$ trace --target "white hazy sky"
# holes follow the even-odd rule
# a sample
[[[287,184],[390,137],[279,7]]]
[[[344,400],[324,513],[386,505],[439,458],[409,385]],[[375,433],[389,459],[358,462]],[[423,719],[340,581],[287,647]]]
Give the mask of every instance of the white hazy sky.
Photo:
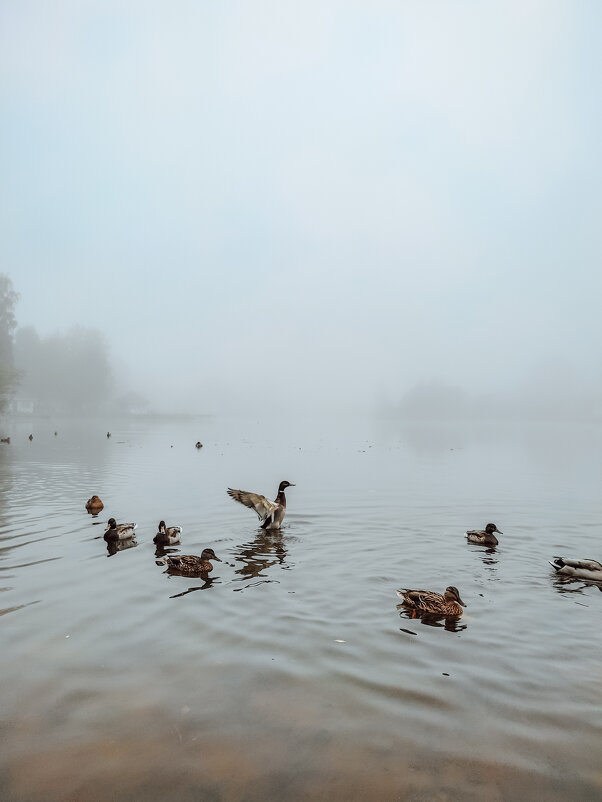
[[[234,2],[91,0],[0,0],[0,272],[8,272],[21,296],[16,318],[44,334],[79,323],[104,330],[127,390],[133,384],[161,408],[167,396],[179,409],[216,410],[243,405],[286,409],[324,404],[363,406],[397,399],[417,382],[436,379],[470,389],[494,392],[523,381],[536,366],[551,361],[599,381],[602,373],[602,86],[602,5],[597,0],[472,2],[287,0]]]

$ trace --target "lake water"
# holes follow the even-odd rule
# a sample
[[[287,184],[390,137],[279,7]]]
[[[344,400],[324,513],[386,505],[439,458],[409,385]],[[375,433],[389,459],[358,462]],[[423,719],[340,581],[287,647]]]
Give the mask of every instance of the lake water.
[[[601,433],[598,427],[526,425],[440,426],[366,421],[202,420],[3,423],[12,444],[0,446],[1,800],[22,801],[177,800],[600,800],[602,796],[602,594],[597,586],[559,582],[546,560],[556,555],[602,559]],[[221,557],[209,580],[171,576],[156,561],[153,539],[160,518],[183,527],[181,553],[198,554],[208,545]],[[431,626],[406,616],[397,606],[396,588],[421,587],[441,591],[455,584],[468,606],[462,619]],[[272,535],[259,530],[255,514],[226,496],[228,486],[274,496],[280,479],[292,481],[284,530]],[[109,556],[102,532],[109,516],[138,523],[136,546]],[[467,544],[463,532],[492,520],[504,533],[495,552]],[[106,505],[97,519],[85,513],[85,500],[96,492]]]

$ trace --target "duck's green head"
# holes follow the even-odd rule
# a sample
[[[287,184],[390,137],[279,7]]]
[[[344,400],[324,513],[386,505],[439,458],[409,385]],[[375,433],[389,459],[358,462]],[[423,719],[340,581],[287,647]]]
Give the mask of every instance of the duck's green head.
[[[468,606],[462,601],[458,589],[454,586],[448,586],[445,591],[444,597],[446,601],[455,601],[464,607]]]

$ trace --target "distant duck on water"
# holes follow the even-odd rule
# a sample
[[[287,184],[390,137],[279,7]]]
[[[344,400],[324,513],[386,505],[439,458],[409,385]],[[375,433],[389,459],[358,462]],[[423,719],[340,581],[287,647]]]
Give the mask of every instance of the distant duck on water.
[[[485,530],[470,530],[466,532],[467,540],[472,543],[489,546],[497,546],[499,542],[493,533],[496,532],[500,534],[503,534],[494,523],[488,523],[485,528]]]
[[[295,485],[287,481],[282,481],[279,486],[277,496],[274,502],[269,501],[265,496],[246,491],[228,488],[227,491],[231,498],[248,507],[255,510],[260,520],[262,521],[261,528],[268,530],[276,529],[280,529],[286,512],[286,499],[284,491],[288,487]]]
[[[85,507],[88,513],[94,514],[98,514],[104,507],[104,505],[100,498],[96,495],[93,495],[86,503]]]
[[[197,441],[195,445],[196,450],[197,449],[201,449],[203,446],[201,442],[199,441]]]
[[[213,559],[221,562],[221,560],[214,552],[212,548],[205,548],[202,552],[200,557],[195,555],[167,555],[162,557],[157,564],[163,563],[167,568],[169,572],[181,574],[195,575],[208,573],[213,570],[213,566],[210,560]]]
[[[444,617],[460,617],[463,612],[462,608],[466,606],[460,597],[458,589],[454,586],[448,586],[443,595],[432,591],[404,589],[397,591],[397,595],[403,599],[401,605],[418,614],[424,613]]]
[[[134,531],[137,527],[137,523],[129,523],[117,524],[115,518],[110,518],[104,534],[104,539],[108,541],[125,540],[134,537]]]
[[[179,526],[174,526],[166,527],[165,521],[161,520],[159,523],[158,530],[153,540],[156,545],[165,546],[175,545],[180,543],[180,536],[183,529]]]
[[[587,559],[583,560],[570,560],[566,558],[558,557],[554,557],[553,561],[549,561],[552,566],[558,575],[596,582],[602,582],[602,564],[594,560]]]

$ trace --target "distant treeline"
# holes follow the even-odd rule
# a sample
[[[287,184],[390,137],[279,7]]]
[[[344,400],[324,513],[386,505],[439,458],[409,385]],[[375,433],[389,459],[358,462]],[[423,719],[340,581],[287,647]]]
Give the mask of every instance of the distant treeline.
[[[19,379],[18,394],[24,399],[33,401],[36,412],[96,412],[110,401],[113,384],[108,349],[102,333],[94,329],[75,326],[65,333],[58,333],[43,337],[31,326],[17,329],[14,348],[14,357]]]
[[[15,368],[13,351],[14,333],[17,325],[14,310],[19,297],[15,291],[8,275],[0,273],[0,412],[5,408],[11,393],[17,382],[17,372]]]
[[[101,331],[76,325],[66,332],[41,336],[32,325],[18,329],[15,312],[18,296],[8,275],[0,273],[0,412],[8,408],[17,413],[40,414],[58,413],[62,414],[99,412],[110,406],[113,410],[128,412],[135,407],[138,411],[146,405],[145,399],[133,393],[128,393],[115,402],[113,395],[114,386],[108,345]]]

